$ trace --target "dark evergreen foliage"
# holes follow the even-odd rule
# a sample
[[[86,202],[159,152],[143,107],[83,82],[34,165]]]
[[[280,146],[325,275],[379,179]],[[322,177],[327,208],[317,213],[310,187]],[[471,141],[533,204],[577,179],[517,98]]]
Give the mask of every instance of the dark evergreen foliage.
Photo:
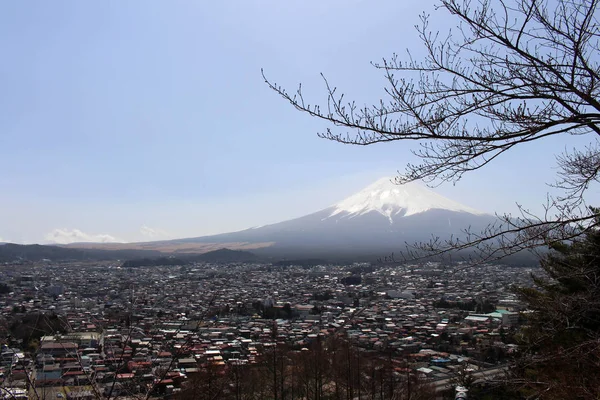
[[[76,248],[67,248],[58,246],[40,245],[35,244],[31,245],[5,244],[0,247],[0,262],[31,261],[40,261],[46,259],[53,261],[71,261],[75,260],[79,261],[94,260],[115,260],[139,257],[154,257],[162,255],[159,251],[130,249],[124,250],[107,250]]]
[[[345,285],[360,285],[362,281],[362,280],[361,276],[350,276],[341,279],[341,283]]]
[[[6,284],[2,283],[0,283],[0,295],[5,294],[7,294],[11,292],[12,290],[12,288]]]
[[[552,251],[542,258],[541,265],[547,276],[534,276],[535,288],[521,288],[517,290],[520,296],[526,303],[530,312],[526,314],[527,323],[521,335],[522,353],[515,370],[516,375],[514,382],[520,385],[525,392],[531,392],[545,399],[584,398],[600,398],[600,380],[597,376],[597,372],[600,367],[600,231],[596,229],[582,229],[583,233],[576,240],[569,242],[555,242],[550,245]]]

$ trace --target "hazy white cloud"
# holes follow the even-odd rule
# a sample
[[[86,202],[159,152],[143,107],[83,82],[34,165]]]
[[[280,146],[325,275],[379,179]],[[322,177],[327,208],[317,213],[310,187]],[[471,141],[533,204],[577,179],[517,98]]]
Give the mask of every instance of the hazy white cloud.
[[[170,237],[170,236],[167,232],[160,229],[152,228],[145,225],[142,225],[140,229],[140,234],[146,238],[153,239],[166,239]]]
[[[78,229],[58,229],[58,228],[45,235],[45,240],[54,243],[61,244],[65,244],[79,242],[94,242],[98,243],[121,242],[116,238],[107,234],[88,234]]]
[[[0,238],[0,243],[6,243],[4,242],[8,243],[12,242],[11,241],[7,239],[5,239],[1,237]]]

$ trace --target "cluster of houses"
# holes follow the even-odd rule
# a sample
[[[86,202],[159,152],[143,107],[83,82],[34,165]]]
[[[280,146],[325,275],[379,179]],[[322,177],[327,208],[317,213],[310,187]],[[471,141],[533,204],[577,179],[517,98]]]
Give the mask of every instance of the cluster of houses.
[[[389,353],[407,360],[414,371],[432,380],[448,379],[464,361],[481,368],[499,365],[514,346],[509,339],[523,319],[522,308],[508,287],[529,284],[530,270],[502,265],[486,265],[475,268],[435,264],[371,266],[366,264],[314,266],[279,266],[263,264],[198,265],[126,268],[111,263],[46,263],[0,267],[0,282],[11,289],[8,293],[0,294],[0,343],[2,347],[0,370],[0,398],[10,395],[13,399],[34,389],[73,399],[152,391],[158,395],[177,393],[191,376],[207,366],[254,364],[271,345],[282,344],[294,349],[306,349],[316,340],[340,334],[358,348]],[[16,335],[15,328],[30,315],[58,317],[64,323],[61,330],[39,328],[42,332],[25,339]]]

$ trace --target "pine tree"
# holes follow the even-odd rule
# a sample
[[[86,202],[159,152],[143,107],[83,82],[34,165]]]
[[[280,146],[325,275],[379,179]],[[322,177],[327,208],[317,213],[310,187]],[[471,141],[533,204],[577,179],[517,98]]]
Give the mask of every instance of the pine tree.
[[[522,351],[517,363],[515,383],[518,383],[525,392],[533,392],[541,398],[555,399],[578,398],[600,398],[600,380],[597,375],[600,368],[600,230],[581,228],[583,233],[573,241],[552,243],[550,252],[542,258],[540,264],[546,276],[533,276],[535,288],[519,288],[518,293],[528,306],[529,311],[526,315],[526,325],[520,337],[522,342]],[[594,212],[598,215],[597,208]],[[599,215],[596,222],[600,221]]]

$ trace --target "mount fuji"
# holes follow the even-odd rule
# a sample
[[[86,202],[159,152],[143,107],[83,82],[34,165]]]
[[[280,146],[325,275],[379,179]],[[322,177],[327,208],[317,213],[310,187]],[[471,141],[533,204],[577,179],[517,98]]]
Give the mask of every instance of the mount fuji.
[[[164,246],[169,246],[177,251],[189,251],[196,246],[205,245],[249,249],[258,254],[289,257],[340,256],[368,256],[401,250],[407,242],[426,241],[434,237],[447,238],[453,235],[462,235],[464,230],[469,228],[477,233],[495,221],[495,216],[481,212],[444,197],[417,183],[395,185],[390,178],[382,178],[359,192],[323,210],[298,218],[246,230],[209,236],[160,242],[151,242],[158,246],[152,248],[159,250]]]
[[[388,218],[390,224],[394,224],[396,216],[405,217],[426,212],[434,209],[469,213],[475,215],[482,215],[483,213],[471,208],[459,204],[413,182],[402,185],[395,185],[390,178],[382,178],[361,191],[330,207],[334,209],[328,218],[339,216],[351,218],[373,212],[378,213]]]

